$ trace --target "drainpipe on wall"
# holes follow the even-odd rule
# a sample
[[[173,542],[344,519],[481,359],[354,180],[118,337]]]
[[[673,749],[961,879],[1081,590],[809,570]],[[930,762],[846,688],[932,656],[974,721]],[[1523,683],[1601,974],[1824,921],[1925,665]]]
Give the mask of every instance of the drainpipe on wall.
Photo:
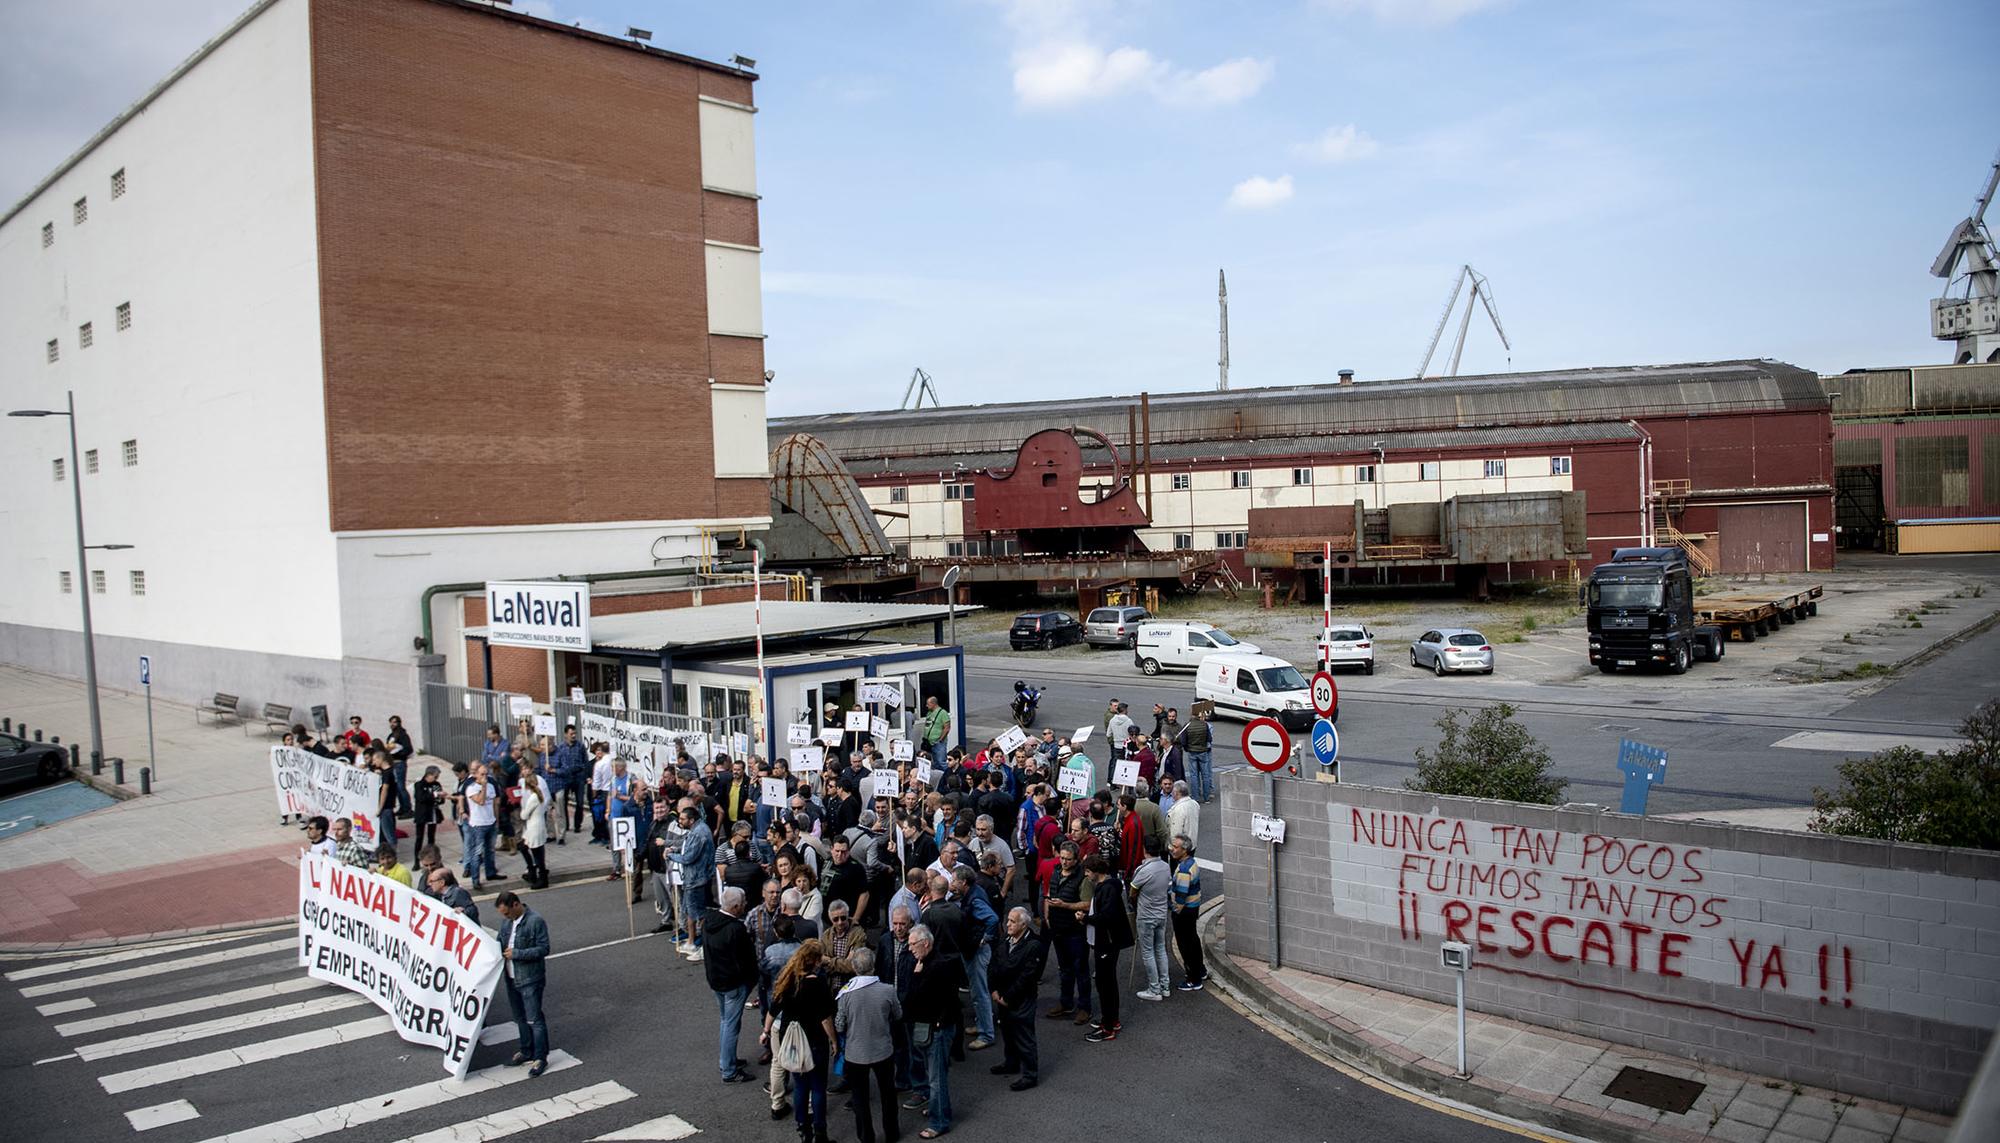
[[[1628,419],[1626,423],[1642,438],[1639,481],[1641,520],[1641,547],[1655,547],[1657,539],[1654,533],[1652,483],[1653,460],[1651,435],[1635,420]]]

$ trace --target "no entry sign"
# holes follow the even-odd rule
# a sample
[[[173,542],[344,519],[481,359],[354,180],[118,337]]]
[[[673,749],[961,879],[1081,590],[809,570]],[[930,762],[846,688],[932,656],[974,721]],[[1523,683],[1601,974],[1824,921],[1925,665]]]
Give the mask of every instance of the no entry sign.
[[[1337,703],[1337,689],[1334,679],[1328,671],[1320,670],[1313,675],[1310,686],[1311,698],[1315,711],[1322,718],[1331,719],[1334,715]]]
[[[1261,771],[1274,772],[1284,766],[1291,749],[1290,736],[1278,721],[1269,717],[1260,717],[1247,723],[1242,734],[1242,749],[1247,760]]]

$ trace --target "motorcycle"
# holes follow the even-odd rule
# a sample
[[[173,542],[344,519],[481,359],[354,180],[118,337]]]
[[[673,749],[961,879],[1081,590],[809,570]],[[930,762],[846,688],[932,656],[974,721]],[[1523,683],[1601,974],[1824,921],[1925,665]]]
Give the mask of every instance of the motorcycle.
[[[1033,728],[1042,692],[1017,680],[1014,684],[1015,696],[1010,705],[1015,724],[1024,730]]]

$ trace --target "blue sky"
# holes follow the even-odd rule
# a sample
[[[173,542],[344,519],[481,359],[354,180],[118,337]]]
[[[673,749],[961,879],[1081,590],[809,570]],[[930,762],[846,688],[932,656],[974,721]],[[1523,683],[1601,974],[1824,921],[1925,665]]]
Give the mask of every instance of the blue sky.
[[[1462,372],[1770,356],[1820,371],[1949,360],[1928,334],[1929,263],[1982,184],[2000,137],[1975,63],[2000,41],[2000,7],[1988,2],[1537,3],[1532,0],[939,0],[927,3],[660,3],[643,0],[520,0],[523,9],[604,29],[651,28],[655,45],[722,60],[739,51],[760,64],[758,138],[772,415],[894,407],[915,365],[929,371],[946,403],[1213,387],[1216,373],[1216,269],[1229,271],[1233,386],[1329,381],[1343,367],[1365,380],[1412,376],[1461,262],[1487,275],[1514,349],[1506,353],[1481,314],[1468,340]],[[10,200],[241,7],[225,0],[157,0],[140,19],[116,0],[42,6],[11,0],[0,13],[0,36],[39,46],[33,66],[0,83],[0,179]]]

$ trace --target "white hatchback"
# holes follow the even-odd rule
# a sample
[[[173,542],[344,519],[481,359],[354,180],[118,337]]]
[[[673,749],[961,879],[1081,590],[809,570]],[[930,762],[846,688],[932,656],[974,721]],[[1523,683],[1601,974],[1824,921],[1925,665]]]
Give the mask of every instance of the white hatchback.
[[[1321,658],[1330,668],[1358,667],[1366,674],[1372,675],[1375,663],[1374,636],[1372,631],[1364,626],[1334,626],[1319,643]]]

